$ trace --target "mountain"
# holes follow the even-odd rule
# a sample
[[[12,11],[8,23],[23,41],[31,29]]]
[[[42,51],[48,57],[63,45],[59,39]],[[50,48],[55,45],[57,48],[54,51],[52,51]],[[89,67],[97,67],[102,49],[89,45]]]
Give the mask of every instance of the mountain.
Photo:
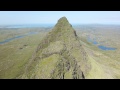
[[[79,40],[75,30],[74,29],[67,19],[66,17],[63,17],[59,19],[57,23],[54,27],[43,39],[40,43],[30,59],[29,58],[29,63],[26,65],[25,72],[22,76],[21,78],[36,79],[85,79],[87,74],[89,71],[91,67],[91,66],[88,61],[88,56]]]

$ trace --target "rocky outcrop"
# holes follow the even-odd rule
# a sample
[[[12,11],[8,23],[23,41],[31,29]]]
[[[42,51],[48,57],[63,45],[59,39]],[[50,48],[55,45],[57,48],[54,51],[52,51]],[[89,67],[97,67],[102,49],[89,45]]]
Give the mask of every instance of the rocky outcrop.
[[[55,26],[46,36],[40,43],[34,53],[29,63],[26,67],[25,73],[24,76],[28,78],[46,78],[57,79],[55,78],[62,79],[68,79],[66,78],[75,79],[85,79],[85,76],[88,71],[89,71],[90,67],[89,63],[88,65],[87,55],[85,51],[79,41],[75,30],[73,29],[71,23],[70,25],[66,17],[63,17],[59,19],[57,24]],[[48,67],[49,69],[47,70],[46,66],[47,64],[54,65],[50,67]],[[56,57],[53,56],[57,55],[57,58],[56,60],[52,60]],[[45,72],[42,72],[46,70],[49,73]],[[38,68],[38,67],[42,67],[43,68]],[[36,74],[40,73],[39,74],[39,75]],[[44,76],[44,77],[42,76],[43,74]],[[52,59],[50,58],[52,57]],[[50,61],[52,62],[49,62]]]

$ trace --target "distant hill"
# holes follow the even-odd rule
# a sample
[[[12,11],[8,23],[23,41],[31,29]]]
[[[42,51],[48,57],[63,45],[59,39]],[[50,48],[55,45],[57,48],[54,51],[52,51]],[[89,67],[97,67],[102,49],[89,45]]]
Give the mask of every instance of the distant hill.
[[[22,77],[22,78],[41,79],[68,79],[84,79],[86,76],[91,67],[89,63],[88,62],[88,58],[86,53],[78,39],[78,37],[75,30],[73,29],[71,24],[69,22],[66,17],[63,17],[59,19],[57,23],[54,27],[43,39],[38,46],[36,50],[33,54],[33,55],[29,61],[29,62],[26,66],[25,72]]]

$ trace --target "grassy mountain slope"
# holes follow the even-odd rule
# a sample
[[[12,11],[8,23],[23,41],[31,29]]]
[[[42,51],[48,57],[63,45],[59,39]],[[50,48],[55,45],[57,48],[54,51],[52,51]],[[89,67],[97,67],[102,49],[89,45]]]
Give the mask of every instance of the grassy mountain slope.
[[[27,66],[26,67],[25,74],[21,77],[24,78],[61,78],[59,79],[68,78],[77,78],[75,79],[81,78],[85,78],[85,76],[89,70],[90,68],[90,64],[89,64],[87,59],[87,55],[79,41],[75,31],[72,27],[71,23],[70,25],[66,17],[63,17],[59,19],[57,24],[55,26],[46,36],[40,43],[38,46],[38,47],[34,53]]]

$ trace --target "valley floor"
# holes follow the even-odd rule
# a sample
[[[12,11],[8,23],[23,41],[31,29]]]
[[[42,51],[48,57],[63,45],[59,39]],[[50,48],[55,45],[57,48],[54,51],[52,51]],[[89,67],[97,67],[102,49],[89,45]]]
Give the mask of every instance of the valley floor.
[[[89,58],[89,62],[91,63],[91,68],[92,66],[91,70],[86,78],[92,78],[105,79],[109,78],[112,79],[116,79],[120,78],[120,55],[119,57],[120,51],[120,40],[119,42],[120,35],[119,37],[120,31],[119,32],[120,27],[119,26],[115,27],[108,26],[108,27],[103,26],[103,27],[101,26],[97,27],[93,26],[90,28],[94,28],[95,29],[90,29],[89,27],[84,29],[83,27],[79,28],[77,28],[77,33],[83,46],[84,46],[84,48],[87,53]],[[95,45],[87,41],[87,37],[88,35],[92,37],[92,38],[97,40],[97,41],[103,45],[104,45],[117,48],[116,50],[102,50],[97,47],[97,45]]]
[[[24,72],[25,67],[28,62],[29,59],[32,55],[34,51],[37,47],[40,41],[46,34],[46,32],[40,31],[42,29],[25,29],[15,30],[9,29],[11,30],[0,30],[0,37],[1,37],[0,41],[2,41],[6,39],[14,37],[16,34],[16,36],[31,32],[32,31],[38,32],[38,34],[34,34],[29,36],[27,36],[23,38],[16,39],[4,44],[0,44],[0,78],[6,79],[5,78],[9,79],[16,78],[23,74]]]

